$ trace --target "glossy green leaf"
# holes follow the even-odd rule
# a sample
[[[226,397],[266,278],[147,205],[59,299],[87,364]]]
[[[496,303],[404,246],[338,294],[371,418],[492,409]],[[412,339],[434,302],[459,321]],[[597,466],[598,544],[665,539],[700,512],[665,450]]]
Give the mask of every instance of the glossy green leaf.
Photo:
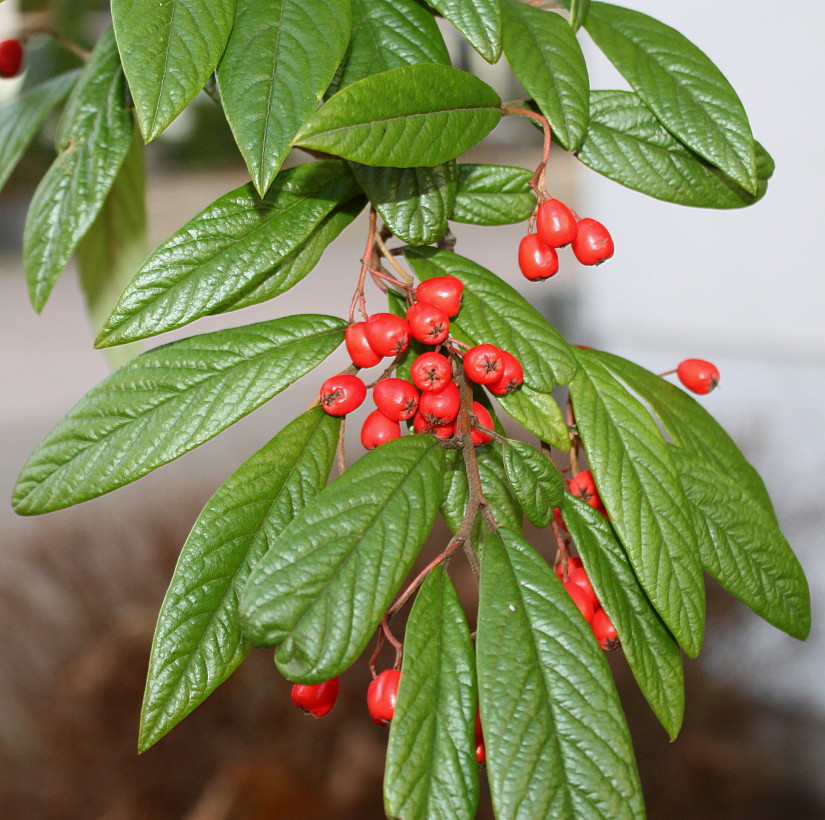
[[[566,452],[570,450],[570,441],[567,426],[559,405],[551,395],[535,391],[523,384],[519,389],[505,396],[496,396],[497,400],[506,412],[529,432],[536,436],[541,440]]]
[[[140,477],[205,442],[258,407],[320,363],[343,341],[344,321],[330,316],[300,315],[191,337],[156,348],[135,358],[90,390],[39,445],[19,476],[13,499],[15,510],[21,514],[37,514],[67,507],[109,492]]]
[[[591,169],[625,186],[661,200],[689,206],[725,209],[743,207],[754,203],[764,195],[773,164],[763,147],[756,142],[758,186],[756,195],[747,192],[715,167],[687,148],[666,130],[637,94],[624,91],[596,91],[591,96],[591,121],[585,140],[577,154],[578,158]]]
[[[317,407],[298,417],[241,466],[207,502],[184,545],[161,609],[154,637],[141,716],[139,751],[148,749],[204,701],[237,667],[252,648],[241,632],[238,615],[238,598],[253,568],[299,510],[325,486],[334,458],[341,421]]]
[[[589,627],[547,563],[521,538],[505,529],[488,536],[483,544],[477,643],[477,659],[480,707],[487,755],[487,769],[496,817],[500,820],[547,818],[601,818],[635,820],[645,817],[642,797],[629,734],[609,669]]]
[[[569,4],[570,16],[570,24],[574,32],[578,30],[585,22],[590,8],[590,0],[570,0]]]
[[[400,167],[433,166],[457,157],[477,145],[501,118],[500,101],[495,91],[475,76],[441,65],[425,64],[408,66],[373,75],[353,83],[332,96],[303,126],[294,140],[295,145],[325,152],[368,165]]]
[[[225,302],[231,302],[263,282],[272,270],[303,243],[341,200],[345,199],[353,181],[344,163],[330,161],[301,165],[283,172],[263,200],[249,183],[221,197],[181,228],[152,253],[124,291],[96,342],[97,346],[109,346],[145,338],[180,327],[215,310]]]
[[[350,31],[350,0],[237,0],[235,23],[217,72],[221,97],[226,116],[256,188],[262,196],[268,190],[290,149],[292,138],[317,107],[347,49]]]
[[[80,69],[60,75],[39,85],[16,100],[0,108],[0,191],[4,186],[8,179],[48,116],[67,96],[80,76]]]
[[[575,373],[577,365],[571,348],[554,327],[514,289],[494,274],[468,259],[452,252],[430,248],[405,248],[405,255],[416,275],[422,280],[445,275],[455,276],[464,283],[463,304],[460,312],[451,325],[453,334],[465,342],[475,344],[492,343],[506,350],[518,358],[524,369],[524,382],[539,392],[550,393],[559,384],[568,384]]]
[[[529,219],[535,207],[536,200],[528,185],[533,172],[515,167],[464,163],[457,166],[458,174],[455,200],[450,218],[455,221],[480,225],[504,225]]]
[[[600,363],[590,350],[578,350],[579,370],[570,387],[576,422],[600,496],[644,590],[688,656],[695,657],[701,648],[705,621],[705,594],[700,557],[692,521],[679,476],[658,428],[645,409]]]
[[[156,138],[188,104],[203,87],[216,67],[226,46],[235,17],[235,0],[112,0],[111,8],[115,31],[125,73],[128,80],[142,132],[147,143]]]
[[[395,236],[412,245],[423,245],[433,243],[446,232],[448,216],[452,209],[456,194],[455,167],[453,161],[432,167],[402,168],[385,168],[353,164],[352,168],[356,179],[375,207],[382,219]]]
[[[689,148],[714,165],[750,193],[755,194],[758,186],[754,141],[746,113],[738,96],[716,65],[700,50],[676,30],[640,12],[601,2],[592,2],[585,26],[596,43],[668,130]]]
[[[502,50],[501,35],[502,24],[499,0],[432,0],[430,5],[454,25],[476,51],[489,63],[493,64],[498,60]]]
[[[512,0],[501,0],[503,13],[503,35],[505,55],[517,78],[530,94],[542,113],[552,125],[553,138],[568,150],[576,150],[581,144],[588,126],[590,85],[586,63],[573,29],[562,16]]]
[[[385,809],[388,817],[422,820],[438,817],[473,820],[478,802],[478,768],[475,756],[476,685],[474,648],[466,618],[453,585],[442,568],[435,568],[423,583],[409,617],[404,642],[405,648],[396,708],[390,728],[384,783]]]
[[[108,30],[100,39],[70,97],[61,118],[56,139],[58,156],[36,189],[27,217],[24,234],[24,266],[30,298],[36,311],[42,310],[60,274],[100,211],[130,147],[134,121],[126,103],[126,88],[112,31]]]
[[[503,463],[508,480],[514,491],[520,505],[531,522],[538,527],[547,527],[553,518],[553,508],[560,505],[564,494],[564,480],[556,467],[544,453],[529,445],[516,440],[509,440],[502,445]]]
[[[640,585],[625,553],[610,524],[601,513],[585,502],[568,494],[564,498],[562,510],[564,521],[573,537],[589,579],[602,607],[617,630],[624,654],[642,692],[671,739],[675,739],[681,727],[685,707],[684,678],[679,647],[653,608]]]
[[[429,533],[440,502],[444,452],[432,435],[406,436],[387,443],[363,456],[299,513],[254,570],[241,596],[240,610],[244,632],[255,645],[277,646],[275,662],[287,679],[314,684],[338,675],[351,665],[367,645]]]

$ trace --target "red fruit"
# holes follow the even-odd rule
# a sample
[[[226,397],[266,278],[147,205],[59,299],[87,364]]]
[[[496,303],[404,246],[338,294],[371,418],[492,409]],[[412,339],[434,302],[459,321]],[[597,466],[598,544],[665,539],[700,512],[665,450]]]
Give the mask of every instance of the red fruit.
[[[593,630],[595,638],[603,650],[607,651],[611,651],[619,647],[621,644],[615,628],[603,609],[599,609],[595,614],[591,622],[591,626]]]
[[[370,450],[387,442],[401,437],[401,431],[399,422],[390,419],[379,410],[375,410],[366,417],[361,432],[361,443],[366,449]]]
[[[367,696],[368,710],[373,721],[380,725],[387,725],[393,718],[397,700],[397,692],[401,673],[397,670],[384,670],[369,685]]]
[[[450,382],[440,392],[423,392],[419,399],[419,412],[427,423],[433,425],[443,425],[454,420],[458,414],[460,407],[460,392],[455,383]]]
[[[490,344],[483,344],[468,349],[463,357],[463,366],[468,379],[476,383],[488,385],[497,381],[502,377],[504,366],[504,357],[501,350]]]
[[[428,433],[433,435],[440,439],[450,439],[455,433],[455,422],[453,421],[440,425],[433,425],[427,422],[420,412],[413,418],[413,428],[415,433],[419,434],[424,433]]]
[[[569,483],[570,492],[575,496],[580,498],[596,509],[602,509],[603,505],[590,470],[586,470],[578,473],[573,477]]]
[[[409,325],[411,335],[420,342],[430,345],[437,345],[444,341],[449,334],[450,319],[445,312],[435,305],[422,301],[420,301],[410,307],[406,314],[406,318]]]
[[[593,219],[585,218],[578,223],[578,233],[572,244],[572,248],[575,256],[583,265],[597,265],[612,257],[614,252],[614,243],[607,229],[600,223]]]
[[[21,42],[16,39],[7,39],[0,41],[0,77],[7,78],[13,78],[19,74],[24,60],[24,48]]]
[[[458,278],[451,276],[434,277],[421,283],[416,290],[416,300],[420,302],[427,302],[441,309],[449,317],[453,317],[459,312],[464,285]]]
[[[685,387],[695,393],[702,395],[709,393],[719,384],[720,374],[716,366],[709,362],[698,359],[688,359],[681,362],[677,368],[677,376]]]
[[[591,603],[594,610],[599,609],[600,605],[597,597],[593,589],[586,572],[582,566],[573,571],[569,571],[568,578],[569,582],[578,585],[584,591]]]
[[[528,234],[521,240],[518,253],[518,261],[521,272],[529,281],[538,281],[546,279],[557,273],[559,269],[558,255],[555,249],[544,243],[537,234]]]
[[[477,402],[472,402],[472,410],[481,425],[489,429],[493,429],[494,424],[491,415],[484,406]],[[471,438],[473,443],[478,446],[488,443],[493,439],[490,436],[471,427]]]
[[[476,729],[475,733],[476,747],[476,757],[478,762],[481,763],[485,762],[486,758],[486,751],[484,743],[479,711],[477,711],[476,718]]]
[[[396,421],[408,420],[414,416],[418,408],[419,394],[414,385],[404,379],[396,378],[389,378],[378,381],[373,390],[373,397],[377,408],[389,419]]]
[[[495,395],[506,395],[517,389],[523,382],[523,369],[518,359],[506,351],[500,350],[504,363],[500,377],[494,382],[488,385],[488,389]]]
[[[556,199],[550,199],[542,204],[538,210],[536,224],[537,233],[542,242],[553,248],[558,248],[569,244],[576,238],[578,227],[576,216],[565,204]]]
[[[568,559],[567,569],[568,571],[568,579],[572,573],[583,566],[581,559],[577,556],[573,556]],[[558,577],[563,580],[563,566],[560,562],[555,568],[555,572]]]
[[[353,363],[357,366],[363,368],[372,367],[381,361],[382,356],[374,351],[370,346],[365,334],[366,322],[359,322],[347,327],[345,334],[345,344],[350,357]]]
[[[298,684],[293,685],[291,695],[293,703],[307,713],[317,718],[323,717],[331,711],[339,694],[339,678],[336,677],[321,683],[312,685]]]
[[[588,597],[586,592],[579,586],[571,581],[563,583],[564,587],[572,599],[587,622],[590,624],[594,617],[594,608]]]
[[[410,335],[409,327],[405,319],[389,313],[377,313],[369,317],[366,322],[365,333],[368,343],[373,350],[382,356],[394,356],[404,351],[408,347]]]
[[[427,352],[418,356],[411,365],[411,380],[421,391],[432,392],[438,392],[448,385],[452,378],[452,369],[449,359],[439,353]]]
[[[329,415],[342,416],[354,411],[366,398],[366,387],[363,381],[356,376],[348,374],[339,374],[328,379],[322,384],[320,392],[320,404]]]

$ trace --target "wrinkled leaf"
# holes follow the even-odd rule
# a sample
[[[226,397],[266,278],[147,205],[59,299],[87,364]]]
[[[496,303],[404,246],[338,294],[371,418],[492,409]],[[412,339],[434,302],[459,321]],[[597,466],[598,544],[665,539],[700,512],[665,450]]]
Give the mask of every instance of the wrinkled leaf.
[[[551,395],[535,391],[523,384],[519,389],[505,396],[496,396],[503,409],[529,432],[536,436],[541,440],[566,452],[570,450],[570,441],[567,426],[559,405]]]
[[[556,467],[545,454],[531,446],[516,440],[509,440],[502,445],[503,463],[508,480],[514,491],[520,505],[529,519],[535,526],[546,527],[553,518],[553,508],[559,506],[564,494],[564,480]]]
[[[474,49],[489,63],[493,64],[498,60],[502,49],[501,38],[502,20],[499,0],[434,0],[430,4],[446,19],[450,21],[467,40]]]
[[[450,218],[455,221],[480,225],[504,225],[529,219],[537,202],[528,184],[532,174],[529,170],[513,167],[464,163],[457,166],[458,174],[455,200]]]

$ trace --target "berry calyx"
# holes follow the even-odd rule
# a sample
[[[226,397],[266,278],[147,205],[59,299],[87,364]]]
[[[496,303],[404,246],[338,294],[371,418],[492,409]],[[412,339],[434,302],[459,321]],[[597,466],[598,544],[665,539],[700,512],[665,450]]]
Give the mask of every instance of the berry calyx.
[[[291,692],[291,697],[294,704],[313,717],[320,718],[329,713],[335,704],[339,693],[339,678],[335,677],[321,683],[312,685],[298,684],[293,685]]]
[[[18,39],[7,39],[0,41],[0,77],[7,78],[12,78],[18,75],[21,70],[25,54],[23,45]]]
[[[595,610],[601,607],[586,572],[582,566],[567,574],[569,582],[577,585],[582,589]]]
[[[454,437],[455,432],[455,422],[452,421],[445,424],[435,425],[429,423],[419,412],[413,419],[413,429],[416,434],[420,434],[425,433],[434,435],[436,438],[444,440]]]
[[[595,637],[601,648],[605,651],[612,651],[619,647],[621,643],[615,628],[603,609],[598,609],[591,622],[591,627]]]
[[[448,358],[438,353],[428,352],[418,356],[411,365],[410,373],[413,384],[423,392],[438,392],[446,387],[452,380],[452,368]]]
[[[427,302],[441,309],[449,317],[453,317],[458,313],[460,308],[464,285],[458,278],[451,276],[442,276],[423,281],[416,290],[416,300],[420,302]]]
[[[450,319],[445,312],[435,305],[423,301],[419,301],[408,309],[406,316],[412,337],[425,344],[436,345],[444,341],[449,334]]]
[[[572,249],[577,259],[584,265],[598,265],[614,255],[614,244],[611,236],[606,227],[594,219],[584,218],[578,224],[578,232],[572,244]]]
[[[520,242],[518,254],[518,261],[521,272],[529,281],[540,281],[555,275],[559,269],[558,255],[555,249],[544,243],[537,234],[528,234]]]
[[[581,559],[577,556],[571,556],[568,560],[567,564],[568,580],[572,573],[583,566]],[[564,565],[560,562],[555,568],[555,573],[559,579],[563,580],[564,570]]]
[[[463,366],[467,378],[475,383],[489,385],[494,383],[501,378],[504,367],[504,357],[501,350],[490,344],[481,344],[466,351],[463,358]]]
[[[720,376],[718,368],[712,363],[698,359],[686,359],[677,366],[677,376],[686,388],[697,394],[704,395],[712,391],[719,384]]]
[[[479,424],[489,429],[493,429],[494,424],[491,416],[489,412],[484,406],[477,402],[472,402],[472,411],[475,414]],[[471,438],[473,443],[477,446],[488,443],[493,440],[489,435],[478,430],[474,426],[471,430]]]
[[[389,418],[380,410],[375,410],[367,416],[362,427],[360,436],[362,445],[369,450],[387,442],[401,437],[400,423]]]
[[[397,670],[384,670],[369,685],[367,695],[367,703],[370,716],[373,721],[380,725],[387,725],[393,718],[397,700],[397,693],[401,672]]]
[[[455,383],[450,382],[440,392],[423,392],[419,399],[419,412],[425,421],[431,425],[444,425],[454,420],[458,414],[460,407],[460,392]]]
[[[345,334],[345,344],[349,355],[353,363],[357,366],[363,368],[371,367],[381,362],[382,356],[371,348],[366,337],[366,322],[359,322],[347,327]]]
[[[373,397],[377,408],[389,419],[396,421],[408,420],[414,416],[418,410],[419,394],[414,385],[404,379],[396,378],[387,378],[378,382],[373,389]]]
[[[564,587],[583,616],[589,624],[593,621],[595,612],[594,608],[587,594],[581,587],[571,581],[563,582]]]
[[[389,313],[375,313],[366,320],[365,334],[370,347],[379,354],[385,357],[394,356],[406,350],[409,343],[410,335],[409,327],[405,319]]]
[[[571,494],[581,499],[596,509],[603,510],[603,505],[590,470],[585,470],[576,474],[569,482],[569,489]]]
[[[495,395],[507,395],[517,389],[523,382],[523,369],[518,359],[506,351],[500,350],[504,363],[500,377],[494,382],[488,385],[488,389]]]
[[[320,404],[326,413],[336,416],[343,416],[355,410],[366,398],[366,386],[362,380],[356,376],[349,374],[340,374],[327,379],[322,385],[320,391]]]
[[[536,227],[537,233],[542,242],[554,249],[568,245],[576,238],[578,231],[578,224],[575,214],[562,201],[555,199],[550,199],[543,203],[538,209],[536,221]]]

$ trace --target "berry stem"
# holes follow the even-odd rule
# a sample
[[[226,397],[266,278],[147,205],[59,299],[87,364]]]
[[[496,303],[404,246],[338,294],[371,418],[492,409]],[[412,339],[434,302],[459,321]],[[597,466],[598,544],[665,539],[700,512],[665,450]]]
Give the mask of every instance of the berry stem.
[[[542,158],[533,175],[529,184],[536,194],[539,204],[546,196],[545,172],[552,144],[552,131],[548,120],[542,115],[529,109],[503,104],[501,107],[504,114],[522,116],[532,119],[541,126],[544,136],[544,142]]]
[[[575,476],[579,471],[578,451],[581,441],[577,431],[571,395],[568,392],[567,407],[567,417],[568,433],[571,445],[569,457],[570,469]]]
[[[339,475],[342,475],[346,470],[345,437],[346,417],[342,417],[336,451]]]
[[[354,323],[356,305],[364,320],[368,318],[364,293],[364,289],[367,272],[374,266],[375,254],[376,224],[377,218],[375,207],[371,207],[369,217],[369,231],[365,251],[361,261],[361,267],[357,287],[352,299],[348,316],[350,324]]]
[[[90,52],[82,48],[59,32],[52,28],[47,26],[38,26],[25,29],[20,38],[21,43],[24,45],[34,36],[38,34],[44,34],[50,36],[60,45],[68,50],[82,61],[87,62],[90,56]]]
[[[382,233],[378,233],[375,238],[375,242],[378,246],[381,253],[406,284],[396,283],[410,291],[414,281],[412,276],[408,273],[399,265],[394,256],[392,251],[388,249],[381,234]]]
[[[557,544],[557,555],[554,564],[554,568],[561,565],[562,569],[562,582],[568,582],[568,575],[569,551],[558,525],[554,519],[551,523],[552,528]]]

